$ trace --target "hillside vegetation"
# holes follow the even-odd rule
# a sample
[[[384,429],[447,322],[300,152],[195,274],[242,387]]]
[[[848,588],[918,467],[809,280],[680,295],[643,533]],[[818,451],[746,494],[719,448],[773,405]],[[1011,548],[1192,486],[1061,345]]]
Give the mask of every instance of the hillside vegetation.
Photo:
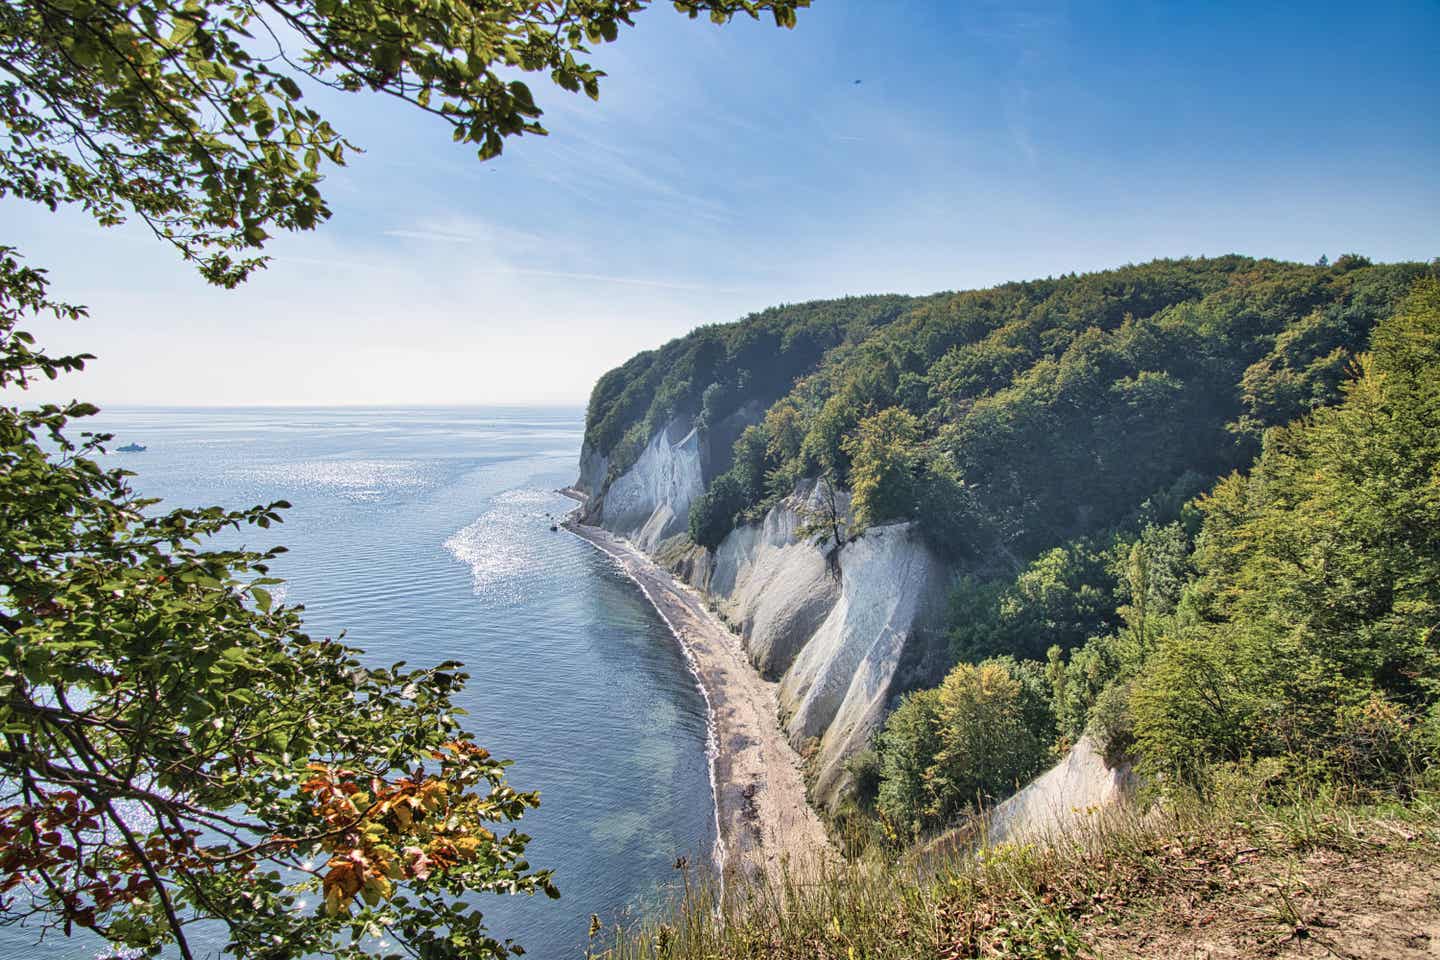
[[[937,692],[912,692],[892,716],[869,758],[861,807],[871,803],[891,834],[916,834],[949,822],[980,799],[1001,795],[1044,763],[1034,750],[984,751],[989,767],[968,758],[966,745],[995,730],[1001,716],[1024,731],[1007,742],[1066,744],[1088,730],[1114,759],[1136,758],[1153,783],[1201,787],[1226,765],[1264,763],[1282,782],[1404,792],[1440,758],[1440,283],[1427,278],[1373,331],[1370,347],[1349,366],[1354,378],[1339,385],[1341,400],[1266,433],[1260,454],[1248,471],[1229,474],[1164,525],[1150,519],[1134,533],[1115,532],[1106,547],[1079,541],[1048,551],[1011,582],[981,584],[963,579],[955,591],[954,653],[961,661]],[[1049,643],[1046,664],[1020,658]],[[1067,652],[1063,643],[1093,629],[1081,645]],[[986,711],[980,715],[970,702],[984,697]],[[975,667],[963,662],[998,652]],[[958,700],[954,689],[979,691]]]
[[[774,308],[737,323],[707,327],[637,357],[602,377],[591,396],[586,445],[609,458],[613,474],[624,470],[658,427],[677,414],[705,426],[749,404],[766,412],[736,447],[733,465],[710,483],[712,495],[693,520],[710,546],[741,517],[785,494],[798,477],[824,475],[845,486],[890,473],[857,508],[870,523],[919,516],[940,548],[957,555],[987,556],[995,545],[1029,554],[1071,534],[1121,520],[1148,496],[1177,488],[1180,498],[1255,455],[1261,430],[1334,400],[1348,361],[1425,267],[1418,264],[1373,266],[1358,256],[1315,267],[1235,257],[1162,261],[1101,273],[1002,285],[993,289],[920,298],[855,298]],[[951,520],[923,495],[940,495],[963,480],[964,525]],[[860,425],[881,414],[895,442],[858,450]],[[921,482],[905,487],[900,464]]]

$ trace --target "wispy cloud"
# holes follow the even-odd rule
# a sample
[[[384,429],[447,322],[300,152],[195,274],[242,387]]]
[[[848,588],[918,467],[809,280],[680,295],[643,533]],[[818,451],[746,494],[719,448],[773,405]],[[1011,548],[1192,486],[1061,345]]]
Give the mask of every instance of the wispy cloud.
[[[978,15],[966,26],[966,32],[1001,51],[1007,59],[1013,57],[1013,64],[1007,72],[1002,106],[1004,123],[1014,148],[1029,166],[1035,166],[1041,157],[1033,133],[1035,125],[1032,106],[1031,79],[1043,73],[1055,50],[1063,41],[1067,24],[1064,12],[1044,8],[1034,9],[1008,5],[981,6]]]
[[[477,272],[523,275],[599,282],[632,286],[688,291],[696,291],[718,293],[738,293],[747,288],[718,286],[714,285],[638,277],[608,275],[591,273],[527,268],[505,268],[507,269],[483,270]]]
[[[1031,131],[1030,91],[1021,77],[1017,76],[1016,80],[1007,97],[1005,112],[1006,125],[1014,145],[1030,166],[1036,166],[1039,156]]]
[[[390,237],[451,244],[472,244],[478,241],[475,236],[420,230],[400,229],[382,230],[382,235]]]
[[[586,198],[607,193],[624,197],[628,208],[643,203],[667,210],[673,215],[723,224],[735,222],[735,214],[723,200],[679,187],[686,175],[684,167],[663,144],[642,145],[638,151],[630,145],[618,146],[602,138],[571,130],[563,140],[558,137],[549,144],[550,169],[542,174],[545,179]],[[674,168],[669,176],[663,171],[666,166]]]
[[[279,254],[274,257],[276,264],[293,264],[359,272],[372,275],[378,270],[392,269],[383,264],[379,264],[367,259],[322,258],[284,254]]]
[[[381,231],[381,236],[447,247],[480,247],[483,253],[477,256],[467,254],[464,268],[469,275],[480,276],[539,277],[668,290],[716,293],[739,293],[749,288],[717,285],[684,280],[567,269],[559,266],[517,266],[516,259],[531,259],[537,250],[546,250],[546,260],[573,260],[586,257],[589,251],[572,245],[547,243],[543,237],[521,231],[508,230],[465,218],[454,218],[446,221],[427,221],[413,226],[392,228]],[[358,270],[385,269],[384,260],[370,251],[360,259],[342,260],[299,257],[284,257],[288,262]]]
[[[388,238],[454,246],[481,246],[490,254],[499,257],[524,253],[553,246],[553,242],[535,232],[504,226],[479,217],[454,215],[420,218],[408,223],[382,230],[380,235]]]

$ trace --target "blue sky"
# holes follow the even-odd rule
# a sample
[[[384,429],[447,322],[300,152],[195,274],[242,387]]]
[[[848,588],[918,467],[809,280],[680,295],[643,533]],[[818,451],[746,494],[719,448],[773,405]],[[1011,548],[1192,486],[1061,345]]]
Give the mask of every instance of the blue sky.
[[[274,243],[275,264],[234,293],[209,288],[148,236],[4,201],[5,239],[51,270],[56,294],[91,306],[86,322],[36,326],[48,346],[99,354],[90,371],[38,393],[47,400],[77,395],[105,404],[386,404],[583,403],[596,377],[625,358],[705,323],[731,320],[775,303],[869,292],[928,293],[1178,255],[1242,253],[1308,261],[1355,250],[1380,261],[1440,257],[1440,4],[1048,4],[817,0],[792,32],[742,21],[723,28],[685,19],[661,2],[592,59],[609,72],[599,103],[536,87],[553,135],[510,142],[502,159],[483,165],[427,119],[371,97],[333,97],[317,101],[364,153],[325,182],[335,217],[318,231]]]

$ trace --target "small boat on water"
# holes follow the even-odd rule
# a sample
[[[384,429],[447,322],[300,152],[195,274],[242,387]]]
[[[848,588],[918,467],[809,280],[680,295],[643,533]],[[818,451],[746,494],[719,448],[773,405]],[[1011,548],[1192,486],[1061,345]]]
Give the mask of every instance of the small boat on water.
[[[137,443],[131,442],[117,448],[118,452],[132,453],[137,452],[145,452],[147,447]]]

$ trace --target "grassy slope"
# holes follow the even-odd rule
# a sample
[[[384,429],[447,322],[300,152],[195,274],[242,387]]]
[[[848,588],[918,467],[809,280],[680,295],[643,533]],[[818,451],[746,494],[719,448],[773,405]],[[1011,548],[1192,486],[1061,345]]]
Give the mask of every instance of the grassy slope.
[[[696,891],[670,917],[624,933],[609,955],[613,960],[731,958],[814,960],[873,958],[1233,958],[1307,956],[1409,958],[1435,957],[1440,949],[1440,794],[1420,794],[1405,802],[1360,804],[1325,796],[1265,802],[1234,788],[1206,806],[1190,800],[1102,823],[1056,846],[1003,845],[922,868],[915,862],[857,864],[810,883],[757,888],[719,912],[708,894]]]

